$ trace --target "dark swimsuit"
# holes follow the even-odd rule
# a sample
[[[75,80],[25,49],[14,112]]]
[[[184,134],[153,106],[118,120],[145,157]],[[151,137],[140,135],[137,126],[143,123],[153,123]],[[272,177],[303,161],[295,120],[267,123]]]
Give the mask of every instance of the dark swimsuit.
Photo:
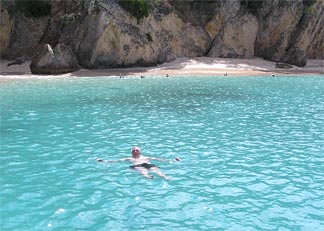
[[[137,167],[143,167],[147,169],[149,169],[153,167],[157,167],[157,166],[153,164],[143,163],[142,164],[132,165],[131,164],[130,168],[135,169]]]

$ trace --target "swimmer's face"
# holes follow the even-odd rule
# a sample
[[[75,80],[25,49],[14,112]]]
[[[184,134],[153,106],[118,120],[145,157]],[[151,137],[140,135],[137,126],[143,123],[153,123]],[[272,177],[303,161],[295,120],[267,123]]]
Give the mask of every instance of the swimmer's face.
[[[133,147],[132,150],[132,155],[134,158],[138,158],[141,154],[141,152],[140,148],[136,147]]]

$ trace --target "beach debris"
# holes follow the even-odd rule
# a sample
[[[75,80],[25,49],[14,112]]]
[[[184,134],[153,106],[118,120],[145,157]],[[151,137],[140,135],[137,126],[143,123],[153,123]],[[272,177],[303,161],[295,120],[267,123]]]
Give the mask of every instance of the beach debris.
[[[281,63],[277,62],[275,66],[275,68],[288,69],[293,68],[293,66],[289,64],[285,63]]]

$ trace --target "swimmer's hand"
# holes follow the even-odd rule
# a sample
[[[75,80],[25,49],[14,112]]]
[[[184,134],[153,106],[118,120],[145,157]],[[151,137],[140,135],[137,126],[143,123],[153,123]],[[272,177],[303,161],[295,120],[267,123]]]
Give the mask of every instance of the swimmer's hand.
[[[170,164],[176,162],[178,162],[182,160],[180,157],[176,157],[171,160],[168,160]]]

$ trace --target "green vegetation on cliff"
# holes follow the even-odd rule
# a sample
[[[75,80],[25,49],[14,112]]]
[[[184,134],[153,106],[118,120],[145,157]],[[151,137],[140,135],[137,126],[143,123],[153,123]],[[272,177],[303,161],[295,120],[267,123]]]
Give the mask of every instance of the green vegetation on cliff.
[[[312,9],[313,11],[313,6],[316,2],[318,0],[303,0],[304,10],[304,14],[308,14],[311,13]]]
[[[139,20],[149,15],[149,7],[148,3],[144,0],[119,0],[118,2],[121,7],[127,11],[133,16],[136,17],[137,21],[138,24],[139,22]]]

